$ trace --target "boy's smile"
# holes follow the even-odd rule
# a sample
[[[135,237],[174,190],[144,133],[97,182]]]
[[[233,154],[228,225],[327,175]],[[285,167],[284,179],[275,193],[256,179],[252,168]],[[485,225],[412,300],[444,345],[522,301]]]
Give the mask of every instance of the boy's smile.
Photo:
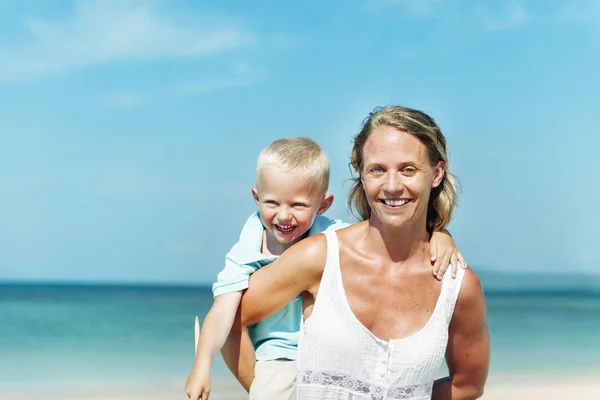
[[[295,226],[291,225],[287,225],[275,224],[274,227],[281,235],[289,235],[293,234],[293,233],[296,228]]]
[[[269,166],[262,168],[257,177],[257,188],[253,188],[253,195],[259,209],[261,220],[267,231],[265,245],[268,252],[277,255],[299,240],[305,237],[313,223],[316,216],[325,211],[328,207],[323,208],[322,205],[325,195],[318,192],[316,183],[306,177],[302,171],[286,171]]]

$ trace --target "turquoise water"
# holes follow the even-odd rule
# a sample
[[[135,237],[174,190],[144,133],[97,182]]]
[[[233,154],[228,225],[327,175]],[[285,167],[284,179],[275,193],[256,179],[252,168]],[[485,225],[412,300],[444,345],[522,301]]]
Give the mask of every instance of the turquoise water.
[[[600,369],[600,293],[580,293],[574,292],[552,293],[523,292],[519,294],[508,292],[498,292],[487,295],[488,321],[492,344],[492,371],[503,372],[526,371],[542,371],[581,372]]]
[[[106,286],[72,285],[26,285],[6,284],[0,286],[0,387],[2,382],[30,382],[46,380],[125,379],[142,379],[153,378],[185,380],[193,361],[193,321],[195,315],[204,316],[212,302],[210,287]],[[493,346],[492,372],[563,370],[582,371],[600,368],[600,294],[511,292],[487,292],[489,326]],[[215,376],[227,376],[228,372],[219,358],[214,368]]]

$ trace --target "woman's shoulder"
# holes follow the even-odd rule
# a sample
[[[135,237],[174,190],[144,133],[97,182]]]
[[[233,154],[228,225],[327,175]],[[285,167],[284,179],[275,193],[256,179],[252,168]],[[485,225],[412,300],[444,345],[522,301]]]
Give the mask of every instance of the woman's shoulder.
[[[467,267],[468,268],[464,271],[464,275],[456,303],[455,313],[468,313],[485,305],[485,299],[481,283],[476,273],[471,268]]]
[[[335,234],[335,231],[327,232],[327,233],[324,232],[314,235],[307,237],[300,241],[295,244],[289,249],[286,251],[304,252],[308,255],[312,255],[313,256],[318,255],[321,251],[326,251],[327,243],[326,234]]]
[[[306,238],[293,245],[282,254],[281,259],[286,259],[286,263],[291,262],[295,264],[302,264],[303,267],[316,268],[323,268],[325,264],[327,256],[327,240],[324,233],[320,233]]]

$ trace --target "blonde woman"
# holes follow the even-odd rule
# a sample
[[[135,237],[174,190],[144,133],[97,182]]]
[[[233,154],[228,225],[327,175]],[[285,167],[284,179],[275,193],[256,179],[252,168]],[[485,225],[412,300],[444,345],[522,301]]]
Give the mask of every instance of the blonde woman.
[[[363,221],[348,228],[311,237],[291,247],[276,261],[253,274],[247,291],[243,296],[240,314],[241,326],[247,326],[268,317],[298,296],[303,295],[303,321],[298,352],[297,397],[301,399],[475,399],[482,395],[490,359],[490,344],[486,321],[485,300],[478,278],[471,269],[459,269],[456,280],[448,270],[441,281],[432,278],[428,244],[432,231],[444,228],[449,222],[457,199],[452,177],[449,173],[445,139],[436,123],[426,114],[416,110],[395,106],[377,109],[367,117],[360,133],[355,137],[350,162],[358,176],[347,200]],[[445,357],[452,378],[434,383],[435,376]]]

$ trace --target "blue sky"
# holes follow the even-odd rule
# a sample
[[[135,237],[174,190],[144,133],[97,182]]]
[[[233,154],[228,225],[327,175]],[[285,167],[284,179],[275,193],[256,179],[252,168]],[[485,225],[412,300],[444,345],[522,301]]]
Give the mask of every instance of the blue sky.
[[[255,209],[251,194],[257,153],[273,139],[285,136],[309,136],[321,143],[333,162],[331,191],[337,197],[329,216],[346,218],[347,160],[351,138],[373,106],[395,103],[423,109],[436,119],[448,139],[452,166],[464,189],[450,230],[471,265],[481,269],[596,272],[597,243],[600,169],[597,108],[600,103],[600,5],[594,1],[533,1],[375,0],[284,2],[128,1],[0,1],[0,279],[52,279],[117,281],[206,282],[213,280],[247,216]]]

